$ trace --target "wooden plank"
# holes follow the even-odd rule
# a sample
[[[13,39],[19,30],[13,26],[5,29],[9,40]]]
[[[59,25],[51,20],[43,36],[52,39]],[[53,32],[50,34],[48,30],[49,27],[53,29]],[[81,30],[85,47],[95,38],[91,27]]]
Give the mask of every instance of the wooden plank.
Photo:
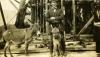
[[[90,19],[80,31],[77,35],[78,36],[85,31],[92,22],[94,20],[94,16],[93,15]]]
[[[5,30],[7,30],[7,27],[4,15],[1,3],[0,1],[0,9],[3,21]]]

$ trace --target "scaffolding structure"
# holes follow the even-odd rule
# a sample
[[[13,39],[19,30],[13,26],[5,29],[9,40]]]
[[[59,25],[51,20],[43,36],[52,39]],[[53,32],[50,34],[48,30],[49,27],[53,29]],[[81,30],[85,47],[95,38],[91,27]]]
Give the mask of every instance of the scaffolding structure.
[[[97,0],[86,1],[88,0],[82,1],[84,0],[76,0],[78,1],[74,0],[57,0],[60,6],[63,10],[65,15],[64,20],[65,18],[65,24],[64,22],[65,26],[65,29],[66,33],[72,33],[74,35],[78,34],[79,36],[81,34],[80,31],[84,32],[85,29],[80,28],[78,28],[82,26],[83,27],[86,23],[87,25],[87,23],[91,18],[93,15],[93,10],[91,5],[97,2],[95,1]],[[38,23],[40,28],[39,29],[41,32],[46,33],[47,30],[46,23],[45,15],[48,10],[49,10],[50,6],[50,1],[52,0],[29,0],[29,2],[27,4],[30,9],[31,9],[31,14],[30,12],[31,16],[31,19],[34,24],[35,22]],[[21,0],[20,3],[18,2],[20,1],[14,0],[17,1],[20,5],[18,12],[20,11],[20,9],[22,9],[25,5],[26,7],[25,2],[27,0]],[[89,10],[85,9],[84,9],[88,4],[89,6]],[[83,25],[76,26],[80,23],[81,23],[82,22],[83,22]],[[87,12],[89,16],[88,18],[88,16],[84,17]],[[92,21],[91,21],[87,27],[91,24]],[[85,19],[83,21],[80,19],[84,18],[82,19]],[[81,16],[79,15],[82,15],[83,13],[83,17]],[[23,18],[20,19],[24,19],[24,15]],[[82,13],[79,12],[82,11]],[[1,11],[3,12],[2,9]],[[92,29],[91,27],[90,30]],[[81,22],[79,21],[81,20]],[[3,17],[3,14],[2,15]],[[4,22],[5,24],[5,21]],[[6,28],[6,25],[5,26]]]

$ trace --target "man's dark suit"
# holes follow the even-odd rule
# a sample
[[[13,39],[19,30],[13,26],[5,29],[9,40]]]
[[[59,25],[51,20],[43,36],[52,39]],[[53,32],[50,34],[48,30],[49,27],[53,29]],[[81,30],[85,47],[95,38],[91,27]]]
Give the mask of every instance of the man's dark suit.
[[[63,18],[64,20],[64,15],[62,9],[56,9],[56,11],[53,10],[55,9],[50,9],[47,13],[46,18],[48,19],[46,19],[49,23],[49,27],[48,30],[50,35],[51,33],[51,29],[52,30],[50,25],[54,25],[55,26],[56,25],[59,29],[62,36],[61,44],[62,44],[61,48],[65,51],[65,44],[63,30],[64,32],[64,26],[62,22]],[[51,39],[50,44],[51,45],[50,50],[52,54],[53,51],[53,41],[52,43],[53,38],[52,40],[52,36],[51,34]],[[55,17],[56,20],[50,20],[51,17]]]
[[[59,30],[61,28],[62,31],[62,25],[63,27],[62,23],[63,25],[62,20],[64,19],[64,15],[62,9],[56,9],[55,13],[54,10],[55,9],[52,9],[48,10],[48,11],[46,15],[46,19],[49,23],[50,26],[52,24],[53,26],[56,22],[57,23],[60,25]],[[50,20],[51,17],[55,17],[56,20]],[[49,29],[49,33],[51,30],[52,29]]]

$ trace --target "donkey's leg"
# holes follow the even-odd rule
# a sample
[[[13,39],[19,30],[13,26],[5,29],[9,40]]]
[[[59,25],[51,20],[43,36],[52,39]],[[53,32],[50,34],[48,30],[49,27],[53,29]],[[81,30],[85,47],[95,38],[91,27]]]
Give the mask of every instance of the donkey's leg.
[[[54,46],[53,51],[53,55],[56,57],[60,56],[59,55],[59,52],[57,40],[53,40],[55,41],[57,41],[53,43]]]
[[[59,48],[59,44],[56,44],[56,46],[55,53],[56,57],[58,57],[62,54],[59,53],[61,52]]]
[[[49,37],[51,37],[50,42],[50,53],[51,57],[53,57],[53,51],[54,47],[53,42],[52,35]]]
[[[9,44],[8,43],[7,41],[4,48],[4,56],[7,57],[6,52]]]
[[[25,54],[28,55],[28,48],[29,44],[27,40],[25,42]]]
[[[11,43],[9,43],[8,48],[9,52],[11,57],[13,57],[12,53],[11,52],[11,48],[10,50]]]
[[[29,53],[27,52],[28,48],[28,45],[26,41],[25,42],[25,54]]]
[[[25,41],[25,54],[28,55],[28,48],[30,43],[32,42],[33,38],[31,37],[30,39],[26,40]]]

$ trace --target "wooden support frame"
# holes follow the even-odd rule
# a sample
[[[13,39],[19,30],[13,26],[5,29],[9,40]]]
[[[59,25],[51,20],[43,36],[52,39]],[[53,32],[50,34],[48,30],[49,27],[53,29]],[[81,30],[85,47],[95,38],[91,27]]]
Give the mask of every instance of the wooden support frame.
[[[0,9],[3,21],[5,30],[7,30],[7,26],[4,15],[1,3],[0,1]]]
[[[72,0],[72,3],[73,15],[72,25],[73,23],[72,31],[74,32],[72,32],[75,36],[76,32],[76,26],[75,23],[76,25],[75,16],[76,13],[75,10],[76,12],[75,7],[76,7],[75,4],[75,0]]]

